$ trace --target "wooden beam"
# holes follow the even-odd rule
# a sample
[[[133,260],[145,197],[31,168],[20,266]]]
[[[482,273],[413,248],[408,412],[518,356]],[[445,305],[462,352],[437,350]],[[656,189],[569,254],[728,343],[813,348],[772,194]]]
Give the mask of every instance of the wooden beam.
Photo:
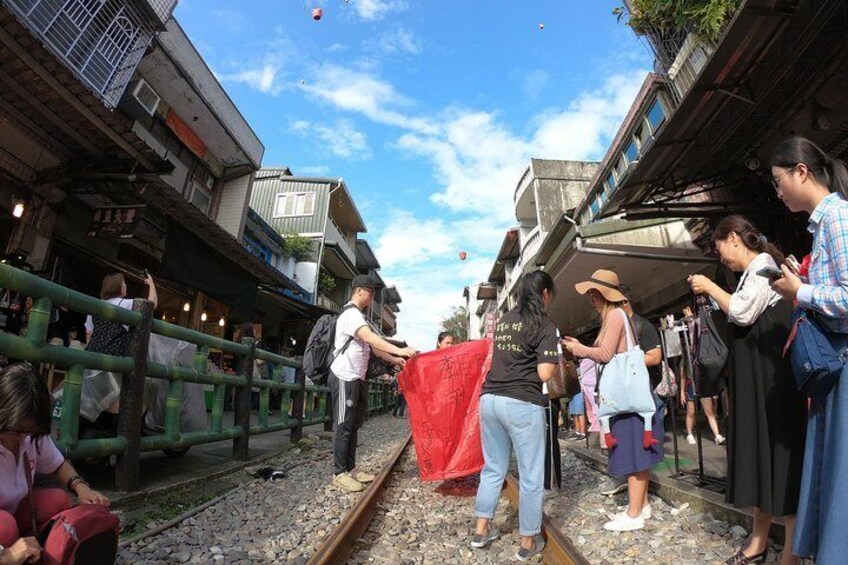
[[[150,171],[157,170],[153,163],[130,143],[125,140],[122,136],[106,123],[92,110],[48,71],[34,56],[25,49],[5,30],[0,27],[0,41],[37,74],[41,79],[58,93],[65,101],[93,124],[118,146],[129,154],[143,166]]]
[[[55,135],[51,135],[25,115],[14,107],[0,94],[0,101],[2,101],[2,106],[0,106],[0,115],[5,115],[5,117],[17,127],[29,130],[27,133],[31,136],[37,138],[33,141],[43,145],[48,152],[63,160],[67,160],[71,158],[72,154],[70,150],[67,146],[59,144],[55,138]]]
[[[25,101],[48,121],[53,125],[60,129],[63,133],[75,141],[90,153],[99,158],[103,157],[102,151],[95,146],[53,111],[35,97],[32,93],[28,91],[3,69],[0,69],[0,81],[12,92]],[[12,110],[7,105],[5,111]]]

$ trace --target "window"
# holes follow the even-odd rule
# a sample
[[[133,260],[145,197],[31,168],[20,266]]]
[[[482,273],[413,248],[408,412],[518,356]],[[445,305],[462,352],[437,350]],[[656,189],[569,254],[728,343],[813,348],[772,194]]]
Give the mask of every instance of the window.
[[[639,152],[635,140],[632,140],[625,150],[625,155],[627,159],[628,163],[633,163],[637,161],[639,157]]]
[[[283,217],[304,216],[310,216],[314,215],[315,195],[314,191],[307,193],[300,193],[278,194],[274,215],[275,218]]]
[[[661,100],[656,99],[647,114],[647,118],[653,132],[655,132],[664,121],[666,117],[660,101]]]
[[[590,206],[591,213],[591,217],[594,218],[598,213],[600,209],[600,207],[599,200],[594,200]]]
[[[613,174],[611,173],[610,173],[606,180],[606,183],[609,187],[611,191],[614,191],[616,187],[616,181]]]

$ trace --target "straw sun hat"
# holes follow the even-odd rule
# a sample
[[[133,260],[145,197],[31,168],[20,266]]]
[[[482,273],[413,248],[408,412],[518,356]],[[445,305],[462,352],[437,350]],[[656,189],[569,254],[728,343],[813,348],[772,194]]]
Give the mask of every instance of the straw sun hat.
[[[615,272],[608,270],[601,269],[595,271],[592,275],[589,280],[575,284],[575,289],[579,294],[584,295],[591,289],[598,291],[606,300],[614,303],[628,300],[621,291],[619,277]]]

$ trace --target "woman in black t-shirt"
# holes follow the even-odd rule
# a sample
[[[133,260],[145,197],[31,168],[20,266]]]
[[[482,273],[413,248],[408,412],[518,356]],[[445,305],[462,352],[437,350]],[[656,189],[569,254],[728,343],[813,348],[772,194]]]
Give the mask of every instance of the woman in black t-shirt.
[[[550,275],[540,270],[524,275],[521,283],[518,306],[501,317],[496,326],[492,364],[483,386],[479,409],[484,463],[475,505],[476,531],[470,546],[481,549],[499,537],[499,532],[491,526],[509,464],[511,451],[515,450],[519,471],[519,531],[522,543],[515,558],[524,562],[542,551],[545,541],[541,534],[546,425],[544,412],[549,401],[542,391],[542,383],[552,377],[559,361],[555,323],[544,313],[554,297],[554,286]]]

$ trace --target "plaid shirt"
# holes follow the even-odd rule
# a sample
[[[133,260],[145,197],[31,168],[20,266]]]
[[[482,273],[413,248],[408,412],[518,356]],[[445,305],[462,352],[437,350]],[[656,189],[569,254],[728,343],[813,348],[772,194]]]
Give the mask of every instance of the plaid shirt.
[[[797,294],[797,300],[803,306],[814,310],[824,315],[820,320],[829,331],[848,335],[848,202],[835,192],[823,199],[810,215],[808,229],[814,236],[808,280],[809,284],[802,285]]]

